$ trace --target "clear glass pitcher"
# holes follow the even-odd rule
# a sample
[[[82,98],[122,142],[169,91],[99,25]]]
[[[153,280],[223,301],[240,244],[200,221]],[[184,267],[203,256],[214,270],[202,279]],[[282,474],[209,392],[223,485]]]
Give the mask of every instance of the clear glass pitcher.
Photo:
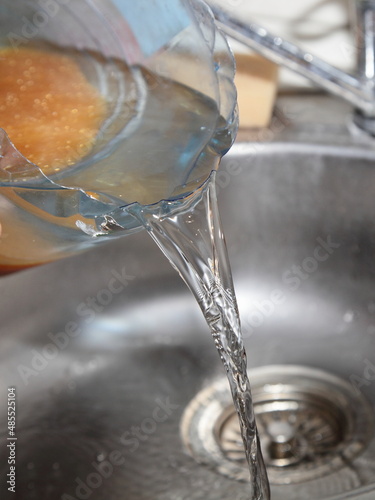
[[[233,141],[236,130],[236,92],[233,84],[234,62],[224,37],[216,28],[210,10],[199,0],[119,1],[117,7],[106,0],[88,0],[77,2],[66,0],[3,0],[0,7],[0,25],[1,49],[17,55],[28,49],[69,57],[105,101],[105,111],[93,144],[88,149],[83,143],[73,163],[54,170],[48,169],[31,161],[17,149],[17,141],[7,134],[7,127],[0,123],[0,195],[0,266],[3,273],[49,261],[83,250],[109,236],[120,236],[140,229],[139,221],[130,214],[136,206],[159,204],[158,210],[172,210],[179,207],[185,198],[205,182]],[[23,109],[16,109],[21,121]]]

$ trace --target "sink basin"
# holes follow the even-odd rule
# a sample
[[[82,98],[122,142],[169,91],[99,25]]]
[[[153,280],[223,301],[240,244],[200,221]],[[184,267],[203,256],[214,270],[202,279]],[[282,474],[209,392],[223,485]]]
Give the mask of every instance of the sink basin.
[[[35,499],[150,500],[248,500],[248,487],[240,473],[241,451],[235,456],[222,449],[221,441],[229,433],[222,426],[231,419],[222,382],[224,371],[195,300],[144,231],[69,259],[0,280],[0,381],[0,450],[1,476],[9,473],[9,437],[6,421],[8,387],[16,387],[16,419],[17,492],[23,500]],[[276,439],[261,438],[271,461],[271,487],[274,500],[371,499],[375,494],[375,156],[372,147],[338,138],[337,144],[328,144],[328,129],[333,136],[338,130],[336,124],[315,127],[313,139],[308,128],[294,126],[274,135],[270,142],[238,142],[222,163],[217,179],[220,206],[241,314],[250,370],[255,378],[254,396],[267,432]],[[221,458],[205,456],[194,439],[211,440],[229,464],[217,465]],[[2,499],[15,498],[3,482]],[[310,454],[313,440],[320,454],[317,460]],[[297,420],[305,419],[294,436]],[[209,405],[211,413],[201,418]]]

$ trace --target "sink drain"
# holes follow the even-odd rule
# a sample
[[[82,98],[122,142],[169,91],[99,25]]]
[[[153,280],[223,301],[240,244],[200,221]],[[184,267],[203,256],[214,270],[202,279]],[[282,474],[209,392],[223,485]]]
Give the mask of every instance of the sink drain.
[[[249,374],[252,386],[254,405],[263,453],[271,484],[281,485],[301,483],[318,479],[347,467],[360,455],[370,440],[373,432],[373,416],[371,408],[367,402],[350,384],[326,372],[297,366],[272,366],[254,370]],[[184,442],[192,456],[200,463],[204,463],[224,475],[239,480],[248,481],[248,471],[238,421],[232,403],[227,381],[222,379],[197,395],[185,410],[181,429]]]

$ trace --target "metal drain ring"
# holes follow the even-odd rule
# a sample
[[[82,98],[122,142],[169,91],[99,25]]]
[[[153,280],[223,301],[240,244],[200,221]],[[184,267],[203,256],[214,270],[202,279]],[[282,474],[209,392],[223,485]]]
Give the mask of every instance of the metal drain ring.
[[[367,401],[348,383],[339,378],[321,370],[295,366],[271,366],[254,370],[249,373],[262,448],[271,484],[295,484],[321,478],[346,467],[364,450],[373,433],[373,412]],[[181,424],[182,438],[190,453],[199,462],[209,466],[224,475],[239,480],[248,481],[249,476],[236,414],[233,407],[227,381],[223,379],[202,391],[194,398],[186,409]]]

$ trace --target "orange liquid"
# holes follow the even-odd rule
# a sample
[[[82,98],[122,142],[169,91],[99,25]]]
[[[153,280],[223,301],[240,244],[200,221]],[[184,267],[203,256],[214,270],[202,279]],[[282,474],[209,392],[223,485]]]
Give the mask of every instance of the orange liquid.
[[[0,127],[6,131],[10,139],[19,151],[32,162],[37,165],[48,175],[72,165],[89,153],[92,148],[107,111],[106,101],[99,92],[87,79],[75,61],[66,55],[28,48],[16,50],[6,48],[0,50]],[[8,220],[0,213],[0,263],[0,275],[9,273],[38,264],[38,262],[47,260],[46,242],[36,243],[33,233],[33,228],[23,224],[21,220]],[[29,260],[27,264],[16,262],[12,259],[20,245],[28,247]]]
[[[0,127],[4,129],[17,149],[32,162],[36,164],[48,174],[75,163],[91,149],[106,113],[106,104],[104,99],[96,88],[92,86],[76,63],[70,58],[61,54],[25,48],[21,50],[4,49],[0,50]]]
[[[28,269],[34,266],[35,265],[16,266],[17,265],[11,266],[1,266],[0,264],[0,277],[8,275],[19,271]],[[35,264],[36,267],[39,264]]]

